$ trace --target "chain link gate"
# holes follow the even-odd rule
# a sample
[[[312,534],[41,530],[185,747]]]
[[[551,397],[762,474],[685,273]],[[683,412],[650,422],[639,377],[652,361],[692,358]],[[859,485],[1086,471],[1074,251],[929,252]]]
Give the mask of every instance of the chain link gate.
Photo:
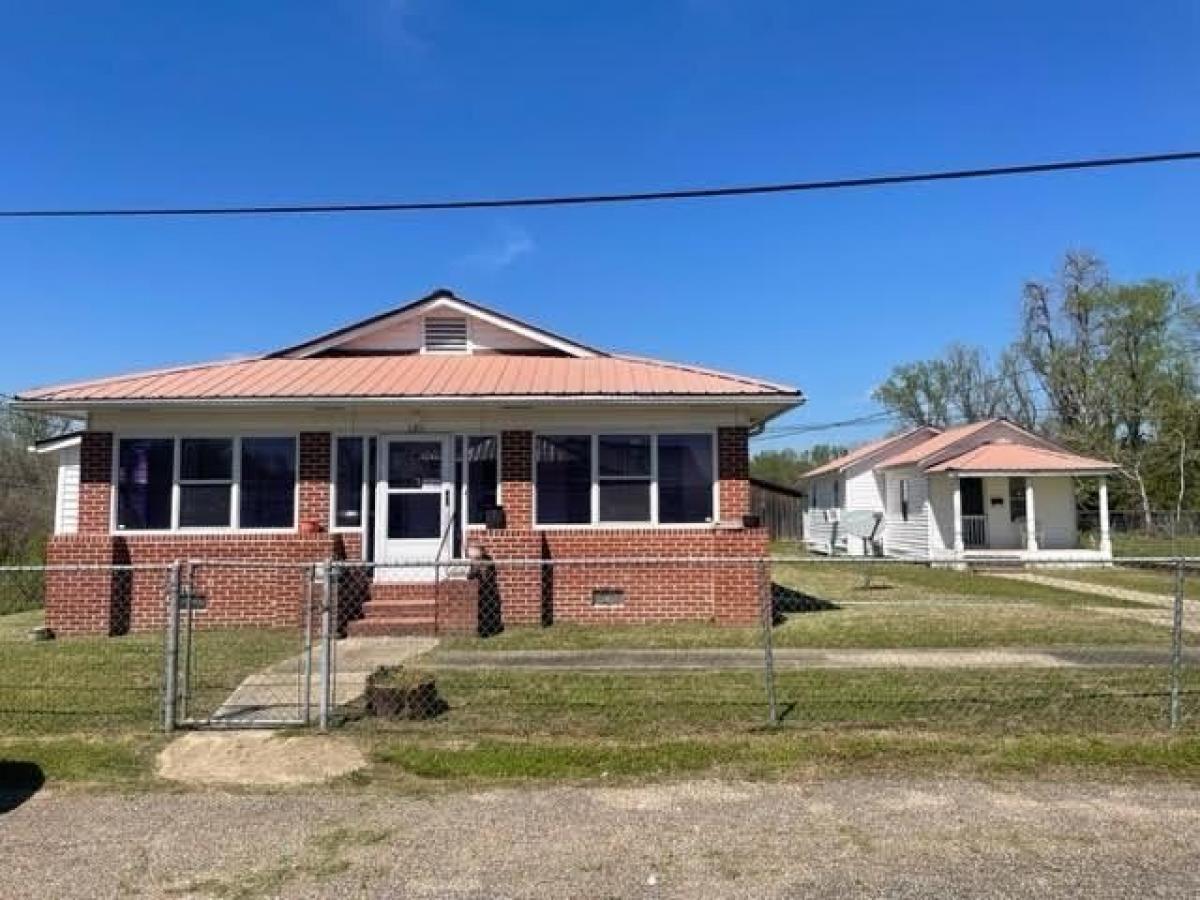
[[[321,640],[330,583],[328,564],[294,565],[209,561],[173,563],[167,586],[162,715],[164,728],[270,728],[311,725],[318,721],[317,709],[325,710],[323,673],[328,671],[327,642]],[[233,586],[244,594],[246,624],[236,627],[203,627],[209,591],[217,587],[226,592]],[[295,610],[294,621],[264,615],[256,606],[266,595],[286,599],[278,608]]]

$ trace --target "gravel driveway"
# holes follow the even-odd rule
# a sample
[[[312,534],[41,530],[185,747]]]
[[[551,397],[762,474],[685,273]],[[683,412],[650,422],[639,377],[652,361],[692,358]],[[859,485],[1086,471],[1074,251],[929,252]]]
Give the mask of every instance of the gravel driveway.
[[[656,786],[530,789],[415,796],[364,789],[286,791],[277,793],[148,793],[126,796],[45,790],[0,819],[0,852],[6,897],[238,896],[320,897],[847,897],[1192,897],[1200,895],[1200,788],[1159,782],[1106,785],[1028,781],[998,783],[866,778],[777,784],[705,781]]]

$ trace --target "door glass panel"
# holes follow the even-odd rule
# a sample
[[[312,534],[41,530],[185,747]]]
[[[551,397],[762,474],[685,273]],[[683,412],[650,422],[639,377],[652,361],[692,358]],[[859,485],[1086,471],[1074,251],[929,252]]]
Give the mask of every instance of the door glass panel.
[[[389,443],[388,448],[388,483],[390,488],[420,488],[424,486],[440,486],[442,479],[442,445],[440,441],[405,441]]]
[[[441,494],[433,492],[406,494],[391,494],[388,498],[387,538],[395,540],[406,539],[436,539],[441,537]]]

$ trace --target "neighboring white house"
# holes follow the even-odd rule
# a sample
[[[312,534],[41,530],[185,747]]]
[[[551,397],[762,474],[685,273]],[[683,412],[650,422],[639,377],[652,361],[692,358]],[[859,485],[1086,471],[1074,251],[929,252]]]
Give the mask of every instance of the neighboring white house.
[[[806,542],[815,552],[880,555],[936,561],[965,561],[975,557],[1009,556],[1030,561],[1060,558],[1111,558],[1106,477],[1117,468],[1115,464],[1074,454],[1057,444],[1003,419],[991,419],[944,430],[920,427],[863,446],[808,473],[805,479],[810,507],[805,520]],[[1082,538],[1078,526],[1074,481],[1087,476],[1099,479],[1099,532],[1093,539]]]

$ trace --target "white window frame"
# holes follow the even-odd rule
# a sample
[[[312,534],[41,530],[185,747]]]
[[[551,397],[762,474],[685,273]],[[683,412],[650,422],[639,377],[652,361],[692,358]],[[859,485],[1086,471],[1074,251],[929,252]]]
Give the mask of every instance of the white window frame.
[[[219,530],[229,530],[236,527],[240,516],[240,479],[241,457],[240,438],[236,436],[211,436],[183,435],[174,438],[174,465],[172,491],[172,528],[179,531],[188,532]],[[217,526],[185,526],[181,524],[181,502],[184,489],[193,486],[199,487],[210,486],[228,486],[230,491],[230,511],[228,524]],[[182,475],[182,443],[186,440],[221,440],[229,442],[231,451],[231,462],[230,477],[226,479],[185,479]],[[122,533],[129,533],[130,529],[124,529]]]
[[[531,448],[531,498],[533,529],[541,531],[572,530],[713,530],[721,523],[720,503],[720,483],[718,429],[714,427],[682,427],[665,429],[626,426],[544,429],[533,432]],[[701,522],[660,523],[659,518],[659,472],[658,451],[659,437],[673,435],[706,435],[710,437],[712,476],[712,516],[710,521]],[[588,437],[591,441],[590,521],[586,523],[541,523],[538,518],[537,499],[538,474],[537,445],[539,437],[558,437],[562,436]],[[651,439],[651,517],[648,521],[634,522],[608,522],[599,520],[599,482],[598,477],[599,455],[599,436],[622,435],[648,435]]]
[[[194,535],[239,533],[250,535],[295,534],[299,532],[300,460],[299,433],[287,430],[257,430],[245,433],[233,433],[228,430],[207,429],[179,431],[131,430],[114,433],[113,438],[110,480],[109,531],[111,536],[149,535]],[[171,526],[166,529],[118,529],[118,510],[119,496],[118,485],[120,450],[121,442],[140,439],[170,439],[173,443],[173,460],[171,488]],[[288,438],[293,440],[295,467],[293,490],[292,527],[242,528],[240,524],[241,456],[243,439]],[[217,438],[233,440],[233,479],[231,495],[231,524],[227,526],[200,526],[184,527],[179,524],[180,498],[181,440],[192,438]],[[202,484],[206,481],[188,481],[187,484]],[[210,482],[224,484],[224,480]]]

